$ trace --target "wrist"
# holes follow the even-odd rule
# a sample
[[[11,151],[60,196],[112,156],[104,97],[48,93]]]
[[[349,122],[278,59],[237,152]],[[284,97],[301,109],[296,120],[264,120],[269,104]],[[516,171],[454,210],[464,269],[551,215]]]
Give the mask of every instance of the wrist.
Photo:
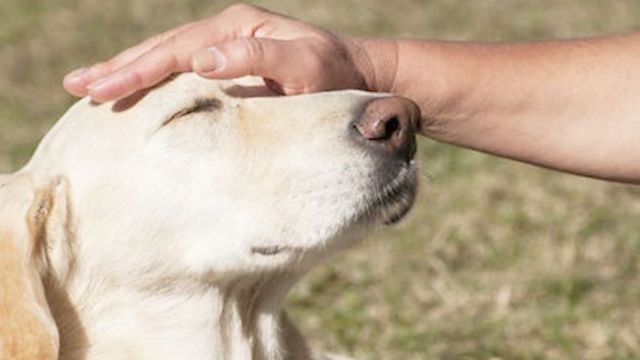
[[[393,92],[396,80],[398,65],[398,45],[396,40],[386,39],[351,38],[346,41],[350,44],[351,52],[354,63],[364,81],[366,89],[365,90],[377,92]]]
[[[469,59],[467,50],[461,51],[465,44],[425,40],[407,40],[397,40],[397,70],[392,92],[415,101],[420,107],[422,114],[422,119],[419,130],[421,134],[449,142],[456,136],[455,131],[458,121],[467,117],[474,110],[469,108],[469,100],[476,91],[477,75],[475,69],[473,56]]]

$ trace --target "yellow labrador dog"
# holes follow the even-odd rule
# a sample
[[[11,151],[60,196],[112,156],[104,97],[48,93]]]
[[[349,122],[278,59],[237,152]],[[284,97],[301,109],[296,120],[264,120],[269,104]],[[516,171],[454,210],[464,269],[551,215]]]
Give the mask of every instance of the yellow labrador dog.
[[[416,189],[414,129],[419,117],[417,107],[405,99],[356,91],[344,91],[285,97],[272,96],[254,77],[231,81],[204,80],[192,75],[182,75],[146,93],[115,103],[93,104],[87,98],[74,105],[45,137],[29,164],[17,173],[0,177],[0,359],[312,359],[313,355],[281,309],[288,290],[310,268],[357,241],[372,224],[395,222],[409,210]]]

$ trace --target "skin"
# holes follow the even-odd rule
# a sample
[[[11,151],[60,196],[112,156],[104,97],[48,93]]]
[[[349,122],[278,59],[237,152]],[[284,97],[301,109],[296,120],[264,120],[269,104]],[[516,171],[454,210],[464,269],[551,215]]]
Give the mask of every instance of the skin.
[[[250,74],[264,77],[269,87],[285,95],[350,88],[398,94],[413,100],[420,106],[424,117],[420,126],[420,133],[437,140],[574,174],[630,183],[640,183],[640,120],[640,33],[590,39],[507,44],[391,39],[366,39],[342,36],[254,6],[241,4],[233,6],[219,14],[166,32],[129,49],[107,61],[69,74],[64,81],[65,89],[77,96],[89,95],[98,101],[115,100],[155,84],[173,73],[191,71],[210,78],[232,78]],[[216,67],[207,66],[211,58],[218,58]]]

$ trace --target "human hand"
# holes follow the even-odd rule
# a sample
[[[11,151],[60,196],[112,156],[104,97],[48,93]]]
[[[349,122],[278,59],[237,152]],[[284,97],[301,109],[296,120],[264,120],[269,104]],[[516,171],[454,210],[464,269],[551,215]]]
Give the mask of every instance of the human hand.
[[[249,75],[261,76],[272,90],[286,95],[328,90],[352,88],[377,91],[381,76],[377,75],[367,49],[366,40],[338,36],[320,28],[250,5],[241,4],[232,6],[217,15],[181,26],[151,38],[125,51],[105,62],[73,71],[64,78],[64,88],[75,96],[89,96],[98,101],[116,100],[127,96],[139,90],[153,86],[174,73],[192,71],[209,78],[226,79]]]

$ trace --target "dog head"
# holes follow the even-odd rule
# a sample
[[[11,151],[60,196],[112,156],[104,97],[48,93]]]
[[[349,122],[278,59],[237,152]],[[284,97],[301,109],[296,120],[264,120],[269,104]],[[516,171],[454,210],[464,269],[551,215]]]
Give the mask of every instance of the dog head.
[[[144,97],[114,104],[93,105],[86,99],[74,105],[45,139],[24,172],[46,178],[62,175],[69,183],[79,239],[78,248],[84,260],[109,269],[116,262],[125,276],[148,274],[151,269],[213,275],[217,277],[313,263],[350,244],[360,231],[377,221],[392,222],[403,215],[411,204],[415,189],[415,172],[413,161],[415,146],[413,131],[419,115],[417,107],[408,100],[356,91],[344,91],[285,97],[272,96],[252,79],[230,82],[204,80],[192,75],[183,75],[152,91]]]
[[[182,75],[146,93],[116,103],[94,104],[85,98],[72,107],[46,136],[28,165],[17,174],[2,178],[0,220],[1,246],[19,244],[21,270],[10,270],[3,262],[1,272],[11,271],[21,276],[15,280],[35,286],[15,292],[28,295],[41,311],[33,316],[47,327],[50,314],[43,304],[42,287],[36,277],[46,275],[63,282],[74,265],[115,283],[157,284],[159,279],[200,278],[216,281],[269,271],[302,271],[355,241],[371,224],[395,222],[407,212],[413,200],[416,183],[413,156],[415,152],[414,129],[420,115],[416,106],[409,101],[394,97],[357,91],[344,91],[285,97],[274,96],[253,78],[231,81],[204,80],[192,75]]]

